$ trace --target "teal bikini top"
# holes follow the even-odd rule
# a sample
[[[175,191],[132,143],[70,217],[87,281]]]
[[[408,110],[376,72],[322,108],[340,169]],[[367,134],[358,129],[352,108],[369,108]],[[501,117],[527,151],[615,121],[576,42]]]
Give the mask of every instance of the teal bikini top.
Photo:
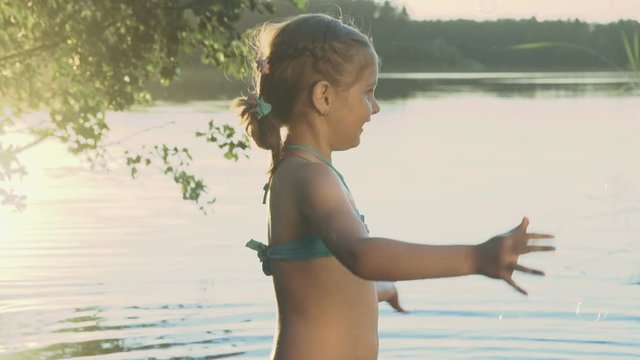
[[[267,275],[272,275],[270,260],[293,261],[303,261],[317,258],[333,256],[324,243],[319,235],[310,234],[278,246],[269,246],[252,239],[247,242],[246,246],[256,251],[262,265],[263,272]],[[288,145],[286,149],[300,149],[312,153],[332,169],[337,175],[347,190],[350,191],[343,177],[337,169],[317,151],[309,147],[302,145]],[[364,223],[364,217],[356,208],[355,211]],[[264,187],[265,193],[263,204],[269,188],[268,184]]]

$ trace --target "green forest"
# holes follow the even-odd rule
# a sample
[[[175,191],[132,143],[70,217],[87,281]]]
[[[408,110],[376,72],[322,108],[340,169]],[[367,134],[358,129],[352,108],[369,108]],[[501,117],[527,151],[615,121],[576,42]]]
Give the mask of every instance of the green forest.
[[[640,30],[640,23],[629,20],[606,24],[592,24],[575,19],[571,21],[539,21],[534,18],[518,20],[509,19],[481,22],[460,19],[448,21],[413,20],[404,8],[396,8],[388,2],[376,2],[369,0],[309,0],[305,12],[321,12],[343,17],[369,34],[382,60],[382,72],[466,72],[609,71],[628,70],[628,61],[622,38],[623,33],[629,36]],[[226,97],[243,89],[242,82],[225,77],[222,70],[203,65],[198,58],[198,52],[185,57],[179,78],[168,89],[156,84],[149,89],[156,97],[176,100],[197,98]],[[303,12],[285,0],[276,0],[275,5],[275,14],[263,15],[248,11],[237,24],[240,29],[247,29],[267,20],[275,20]],[[555,46],[533,49],[513,49],[519,44],[550,42],[566,44],[566,46]],[[226,85],[204,96],[202,89],[212,83]]]
[[[479,22],[468,20],[434,21],[413,21],[404,9],[395,8],[388,2],[380,3],[369,0],[309,0],[308,12],[323,12],[343,16],[370,35],[383,62],[383,71],[592,71],[614,70],[613,65],[594,55],[576,48],[560,47],[531,50],[513,50],[511,46],[534,42],[559,42],[586,48],[607,58],[614,64],[622,68],[627,64],[621,33],[631,34],[640,29],[640,23],[629,20],[606,24],[593,24],[578,20],[568,21],[539,21],[534,18],[523,20],[504,19],[495,21]],[[266,18],[253,13],[247,15],[239,24],[243,27],[249,27],[268,19],[276,19],[301,12],[285,1],[276,1],[276,13]]]

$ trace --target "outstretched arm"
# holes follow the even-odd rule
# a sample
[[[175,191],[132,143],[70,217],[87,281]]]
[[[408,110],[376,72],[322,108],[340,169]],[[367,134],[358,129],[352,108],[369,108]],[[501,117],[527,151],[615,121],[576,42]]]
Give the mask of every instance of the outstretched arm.
[[[301,194],[301,198],[307,206],[305,208],[307,216],[329,249],[341,263],[358,276],[371,280],[385,280],[389,281],[447,277],[477,274],[503,280],[522,293],[527,293],[512,280],[512,273],[516,270],[543,276],[542,271],[525,268],[517,263],[518,257],[529,252],[555,250],[549,246],[528,246],[528,240],[554,238],[550,235],[527,233],[528,219],[524,217],[518,226],[479,245],[450,245],[446,246],[415,244],[387,238],[369,237],[365,227],[356,214],[348,199],[347,194],[337,178],[325,168],[318,167],[309,173]]]
[[[369,238],[359,245],[357,266],[354,266],[355,273],[364,278],[391,280],[448,277],[475,274],[479,274],[497,279],[501,279],[526,296],[527,292],[514,282],[512,275],[515,270],[536,275],[544,275],[543,271],[527,268],[517,263],[519,256],[530,252],[555,250],[555,247],[528,245],[529,240],[554,238],[548,234],[526,233],[530,221],[525,217],[517,227],[503,234],[496,236],[481,244],[473,246],[458,245],[448,246],[440,246],[412,244],[390,239],[378,238]]]

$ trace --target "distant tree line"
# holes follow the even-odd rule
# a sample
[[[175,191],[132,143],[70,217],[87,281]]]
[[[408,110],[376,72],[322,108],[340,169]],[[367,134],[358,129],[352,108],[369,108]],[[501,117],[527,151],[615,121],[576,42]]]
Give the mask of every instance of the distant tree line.
[[[305,11],[327,13],[348,19],[371,36],[383,63],[382,72],[421,72],[580,71],[603,71],[626,70],[628,65],[621,34],[640,31],[640,24],[635,21],[622,21],[606,24],[593,24],[580,21],[538,21],[534,18],[523,20],[503,20],[484,22],[465,20],[440,21],[432,20],[419,21],[411,19],[405,8],[394,7],[390,2],[375,2],[371,0],[309,0]],[[175,101],[225,99],[236,96],[247,88],[244,82],[225,75],[223,69],[211,67],[201,61],[199,52],[182,57],[180,76],[167,88],[155,82],[148,87],[155,98]],[[238,30],[246,30],[264,21],[278,19],[303,12],[286,0],[274,0],[275,14],[246,12],[237,24]],[[515,45],[539,42],[568,43],[570,47],[558,46],[524,50],[512,49]]]
[[[370,32],[377,50],[383,60],[383,71],[527,71],[614,70],[612,65],[598,57],[576,48],[558,47],[530,50],[515,50],[510,47],[520,44],[536,42],[557,42],[571,44],[587,48],[607,58],[622,69],[627,66],[627,57],[624,50],[621,32],[631,33],[640,30],[640,23],[631,20],[605,24],[592,24],[577,20],[569,21],[539,21],[535,18],[523,20],[503,20],[479,22],[469,20],[435,21],[430,20],[418,21],[410,19],[405,8],[394,8],[389,1],[378,3],[367,0],[310,0],[310,10],[329,8],[326,4],[335,3],[342,9],[343,14],[353,18],[356,25]]]
[[[582,71],[613,70],[627,67],[627,57],[624,50],[621,32],[631,33],[640,27],[636,21],[621,21],[604,25],[587,23],[576,20],[571,22],[559,21],[538,22],[535,18],[524,20],[501,20],[489,22],[478,22],[466,20],[444,21],[404,21],[400,16],[396,22],[377,20],[377,24],[372,27],[372,35],[378,52],[387,66],[383,69],[391,71],[401,69],[420,71]],[[553,47],[525,50],[515,50],[511,48],[521,43],[552,42],[569,44],[574,47]],[[592,53],[578,49],[581,48],[590,50],[607,58],[610,63]]]
[[[621,34],[640,30],[640,22],[628,20],[605,24],[593,24],[577,20],[569,21],[538,21],[535,17],[524,20],[503,19],[495,21],[479,22],[468,20],[429,20],[419,21],[411,19],[405,8],[394,7],[389,1],[377,2],[370,0],[310,0],[306,12],[326,12],[352,19],[353,23],[370,34],[377,50],[383,61],[383,71],[597,71],[616,70],[613,64],[621,68],[627,67],[627,57],[624,50]],[[276,0],[276,14],[266,16],[251,12],[238,23],[240,28],[248,28],[268,19],[274,19],[300,13],[298,9],[283,0]],[[589,49],[609,59],[610,63],[585,51],[569,47],[554,47],[531,50],[513,50],[512,46],[533,42],[556,42],[572,44]]]

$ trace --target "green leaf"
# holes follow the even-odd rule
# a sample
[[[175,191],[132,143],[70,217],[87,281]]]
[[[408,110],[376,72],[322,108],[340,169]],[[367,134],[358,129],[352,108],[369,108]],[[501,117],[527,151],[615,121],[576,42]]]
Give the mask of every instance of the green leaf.
[[[613,68],[620,71],[622,70],[618,65],[606,57],[595,51],[587,47],[578,44],[558,42],[535,42],[533,43],[528,43],[516,45],[509,47],[510,49],[517,50],[523,50],[538,49],[550,47],[559,47],[568,48],[588,53],[604,62],[608,64]]]
[[[564,45],[562,43],[554,42],[537,42],[533,43],[528,43],[511,46],[510,49],[519,50],[539,49],[544,48],[559,46],[560,46]]]
[[[298,9],[303,10],[304,10],[307,4],[307,0],[291,0],[295,7],[296,6]]]
[[[631,69],[635,71],[637,69],[638,65],[634,56],[634,52],[631,47],[629,40],[626,34],[623,33],[622,35],[624,48],[630,65]]]
[[[640,52],[639,35],[640,31],[636,30],[634,34],[634,55],[636,67],[635,68],[636,75],[640,78]]]
[[[619,96],[623,94],[632,89],[633,89],[633,85],[629,83],[622,86],[615,91],[614,90],[614,95],[617,96]]]

